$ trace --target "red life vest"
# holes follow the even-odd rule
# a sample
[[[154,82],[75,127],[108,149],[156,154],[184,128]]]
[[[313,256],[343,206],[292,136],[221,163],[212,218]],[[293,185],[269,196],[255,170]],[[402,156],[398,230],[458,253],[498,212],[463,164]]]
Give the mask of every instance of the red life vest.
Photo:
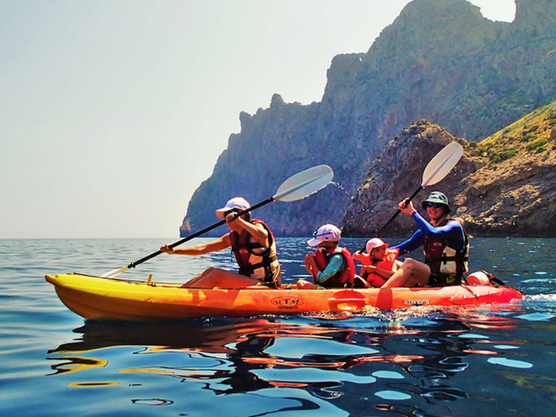
[[[231,247],[239,267],[239,274],[257,278],[266,283],[277,287],[281,285],[280,266],[278,261],[276,245],[275,239],[271,231],[263,221],[254,219],[250,223],[257,224],[261,224],[268,233],[269,248],[254,241],[252,237],[246,230],[242,230],[241,234],[234,231],[230,232]]]
[[[314,254],[317,267],[321,273],[327,267],[332,257],[336,254],[341,254],[344,260],[341,270],[323,283],[314,282],[325,287],[330,288],[344,287],[345,285],[352,286],[355,274],[355,266],[352,255],[347,248],[341,247],[337,247],[336,249],[322,250],[322,248],[316,250]]]
[[[457,285],[461,283],[463,277],[468,271],[468,263],[469,243],[468,238],[462,223],[458,220],[450,221],[458,221],[462,227],[464,236],[464,248],[461,252],[453,248],[449,247],[444,239],[426,237],[424,243],[425,263],[438,272],[447,276],[446,283]]]
[[[394,265],[398,255],[399,251],[398,249],[391,249],[387,248],[384,259],[380,261],[376,260],[371,260],[370,256],[367,258],[366,256],[362,262],[362,266],[369,265],[373,265],[380,269],[389,270],[393,271]],[[370,273],[366,272],[362,274],[362,278],[366,280],[370,284],[374,287],[381,287],[388,279],[381,276],[381,275],[375,272]]]

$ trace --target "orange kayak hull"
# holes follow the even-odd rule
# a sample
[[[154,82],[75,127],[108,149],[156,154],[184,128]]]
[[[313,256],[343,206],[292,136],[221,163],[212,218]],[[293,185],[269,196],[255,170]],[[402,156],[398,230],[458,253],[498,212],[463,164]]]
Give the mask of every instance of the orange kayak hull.
[[[293,286],[274,289],[263,287],[254,287],[239,289],[210,289],[180,288],[179,284],[138,282],[74,274],[61,274],[54,276],[46,275],[46,280],[53,284],[60,300],[72,311],[88,320],[165,321],[177,320],[203,316],[224,317],[246,317],[265,314],[275,315],[326,312],[352,312],[373,308],[385,310],[423,306],[453,306],[491,304],[513,304],[523,299],[524,295],[512,288],[501,286],[457,286],[426,288],[352,289],[297,289]]]

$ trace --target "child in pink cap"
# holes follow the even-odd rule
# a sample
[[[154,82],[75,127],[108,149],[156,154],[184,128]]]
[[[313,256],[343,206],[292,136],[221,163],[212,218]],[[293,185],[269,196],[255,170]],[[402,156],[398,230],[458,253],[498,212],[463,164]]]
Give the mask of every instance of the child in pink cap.
[[[397,261],[398,249],[388,249],[389,245],[378,238],[371,238],[366,245],[366,253],[362,253],[358,251],[353,254],[353,259],[362,262],[360,277],[356,278],[356,286],[375,287],[380,287],[391,277],[401,264],[401,262]]]

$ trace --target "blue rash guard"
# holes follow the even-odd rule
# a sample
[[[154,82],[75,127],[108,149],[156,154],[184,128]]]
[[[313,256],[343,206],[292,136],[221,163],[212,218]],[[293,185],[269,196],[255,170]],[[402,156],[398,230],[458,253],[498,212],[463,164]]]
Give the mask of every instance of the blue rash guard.
[[[458,251],[463,251],[465,247],[465,236],[463,228],[460,223],[454,220],[450,220],[447,224],[437,227],[433,226],[429,223],[420,215],[415,210],[412,215],[412,216],[419,229],[419,230],[415,232],[411,238],[400,244],[391,248],[394,249],[399,249],[399,256],[414,251],[425,242],[425,237],[443,239],[445,240],[448,246]]]
[[[344,261],[342,254],[335,254],[330,258],[330,262],[324,270],[317,273],[317,280],[319,284],[326,282],[330,278],[337,274],[341,269],[343,265]]]

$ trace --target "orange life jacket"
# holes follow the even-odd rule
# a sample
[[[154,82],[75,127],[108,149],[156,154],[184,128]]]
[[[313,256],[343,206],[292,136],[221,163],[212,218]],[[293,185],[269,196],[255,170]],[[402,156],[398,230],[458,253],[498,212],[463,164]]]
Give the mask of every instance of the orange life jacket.
[[[373,260],[369,257],[365,257],[362,261],[362,266],[373,265],[380,269],[389,270],[393,271],[394,265],[398,255],[399,251],[398,249],[391,249],[387,248],[385,256],[383,260]],[[374,287],[381,287],[388,279],[381,276],[381,275],[375,272],[364,272],[361,277],[366,280],[370,284]]]

